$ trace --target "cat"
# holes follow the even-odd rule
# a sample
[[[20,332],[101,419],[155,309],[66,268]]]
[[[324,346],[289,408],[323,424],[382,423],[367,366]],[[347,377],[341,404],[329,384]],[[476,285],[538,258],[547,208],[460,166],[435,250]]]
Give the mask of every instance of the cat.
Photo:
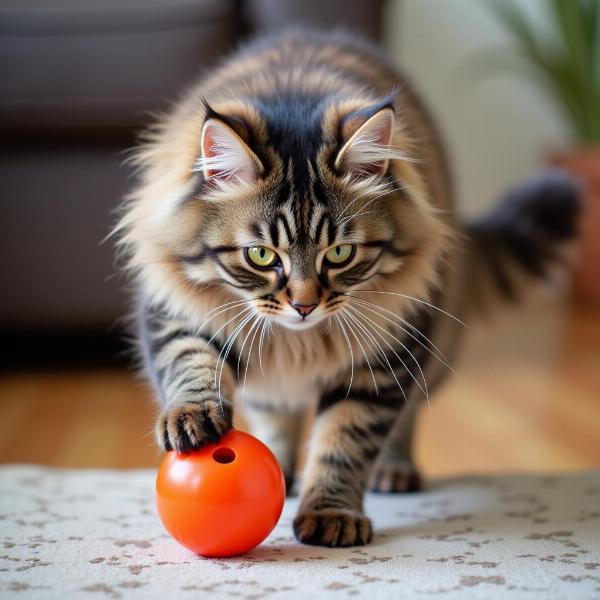
[[[493,215],[467,227],[457,221],[447,158],[430,115],[407,81],[377,48],[348,34],[293,30],[249,43],[201,80],[148,133],[138,152],[139,183],[125,203],[117,229],[119,245],[135,284],[137,334],[146,372],[163,406],[156,425],[156,440],[163,449],[185,452],[216,441],[232,427],[234,402],[238,401],[253,432],[275,452],[290,487],[296,470],[297,446],[306,411],[315,410],[293,532],[301,543],[337,547],[368,544],[373,526],[363,510],[364,490],[391,492],[418,490],[420,479],[410,454],[416,408],[449,372],[473,293],[487,280],[507,296],[513,293],[512,269],[520,265],[533,274],[543,274],[557,244],[572,237],[577,207],[577,189],[565,175],[553,174],[517,188]]]

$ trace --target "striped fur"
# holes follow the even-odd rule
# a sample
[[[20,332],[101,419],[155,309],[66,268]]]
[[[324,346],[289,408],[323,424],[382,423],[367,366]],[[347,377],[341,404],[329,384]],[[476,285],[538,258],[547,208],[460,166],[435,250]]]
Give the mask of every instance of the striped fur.
[[[469,269],[478,285],[471,287],[471,292],[468,296],[470,305],[469,312],[487,310],[496,298],[512,301],[518,300],[525,292],[525,283],[531,278],[543,279],[549,276],[552,265],[561,261],[566,244],[575,236],[577,219],[581,209],[580,195],[578,187],[567,174],[559,171],[550,171],[514,187],[492,212],[466,226],[471,248],[469,254]]]
[[[361,507],[365,487],[388,491],[413,489],[418,483],[409,448],[416,403],[447,373],[458,335],[457,321],[447,313],[461,313],[460,286],[464,280],[447,166],[431,120],[405,80],[374,48],[345,35],[293,31],[257,42],[238,52],[195,87],[149,133],[138,154],[139,186],[125,203],[119,226],[120,248],[138,288],[138,334],[145,367],[163,405],[155,433],[162,448],[184,451],[215,441],[231,427],[234,403],[240,401],[255,432],[275,450],[290,483],[295,473],[296,446],[305,411],[317,407],[294,531],[301,542],[333,546],[364,544],[371,540],[371,526]],[[250,261],[253,247],[277,254],[266,268]],[[329,257],[344,249],[347,258],[336,264]]]

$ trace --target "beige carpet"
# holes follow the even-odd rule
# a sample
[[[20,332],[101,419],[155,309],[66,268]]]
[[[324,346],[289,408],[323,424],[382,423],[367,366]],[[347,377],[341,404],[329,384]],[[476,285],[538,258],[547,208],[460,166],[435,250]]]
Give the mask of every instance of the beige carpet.
[[[263,599],[324,598],[485,598],[590,600],[600,598],[600,471],[556,476],[474,477],[434,481],[426,492],[408,496],[369,496],[366,505],[377,529],[374,541],[369,547],[339,550],[302,546],[294,541],[290,526],[297,500],[288,501],[279,525],[264,544],[247,555],[232,559],[203,559],[188,552],[165,534],[153,508],[153,471],[55,470],[29,466],[0,467],[0,598],[46,599],[53,598],[217,598]]]

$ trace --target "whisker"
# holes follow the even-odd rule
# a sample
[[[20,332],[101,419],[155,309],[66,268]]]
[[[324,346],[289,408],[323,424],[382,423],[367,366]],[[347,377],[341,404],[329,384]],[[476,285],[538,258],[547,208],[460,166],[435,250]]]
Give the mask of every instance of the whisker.
[[[339,221],[343,216],[352,206],[355,203],[361,199],[365,196],[369,194],[369,190],[364,190],[363,192],[356,195],[343,209],[337,216],[335,222],[336,226],[339,222]],[[383,192],[390,188],[389,187],[390,183],[383,187]]]
[[[221,350],[220,356],[226,346],[226,349],[221,360],[221,365],[218,377],[218,395],[221,402],[222,402],[221,393],[221,383],[223,370],[232,347],[237,337],[247,323],[256,315],[251,314],[245,316],[239,324],[235,328],[231,335],[227,338],[226,345]],[[217,385],[217,370],[219,367],[219,360],[218,358],[215,373],[215,385]]]
[[[353,200],[348,203],[336,218],[335,224],[338,225],[343,215],[349,210],[352,205],[365,196],[369,194],[369,190],[365,190],[362,194],[357,195]],[[368,202],[370,203],[394,191],[395,188],[393,184],[389,183],[384,186],[380,188],[381,193],[378,194],[373,198]]]
[[[462,321],[462,320],[446,311],[432,304],[420,299],[414,297],[399,293],[395,292],[390,292],[378,290],[351,290],[350,292],[346,292],[346,294],[359,293],[376,293],[397,296],[412,300],[419,303],[423,304],[451,318],[463,326],[468,328],[468,325]]]
[[[215,379],[214,384],[218,390],[218,396],[221,409],[223,412],[223,402],[221,394],[221,382],[222,372],[234,340],[239,332],[252,316],[252,313],[242,318],[241,324],[236,325],[231,335],[227,337],[223,345],[220,350],[215,367]],[[224,327],[231,322],[249,311],[252,311],[252,307],[247,307],[230,319],[217,330],[209,340],[208,344],[210,344],[214,338],[219,332]],[[219,369],[219,361],[227,345],[227,351],[223,357],[220,372],[219,370],[218,387],[217,384],[217,372]],[[227,344],[231,338],[231,344]]]
[[[336,221],[336,225],[340,226],[353,219],[364,214],[369,214],[366,212],[364,212],[367,207],[377,200],[381,198],[386,196],[395,191],[399,191],[406,188],[405,187],[399,188],[393,187],[383,193],[377,195],[363,205],[360,209],[350,216],[346,216],[343,220],[340,221],[340,218],[344,211],[339,215]],[[350,206],[354,201],[349,204]]]
[[[336,320],[343,334],[346,339],[351,358],[351,374],[350,381],[348,389],[346,393],[346,399],[350,392],[352,386],[354,374],[354,357],[353,352],[349,338],[341,321],[339,315],[335,315]]]
[[[257,335],[261,324],[265,322],[263,321],[267,318],[263,316],[259,316],[254,334],[251,340],[244,374],[244,380],[242,390],[242,406],[245,396],[246,384],[249,366],[252,354],[253,347],[256,336]],[[255,326],[253,323],[253,328]]]
[[[423,380],[423,387],[412,372],[390,344],[378,333],[384,342],[390,349],[399,361],[405,370],[411,377],[419,388],[429,400],[429,397],[426,380],[423,372],[419,363],[410,351],[399,339],[369,317],[361,313],[362,317],[370,322],[373,326],[382,331],[398,343],[411,357],[415,363]],[[351,307],[347,307],[356,312],[360,312],[357,308]]]
[[[206,313],[205,317],[207,317],[216,311],[219,311],[211,317],[204,320],[198,327],[195,331],[195,335],[198,335],[207,324],[219,315],[227,311],[237,307],[244,304],[248,302],[248,300],[238,300],[226,303],[216,307]]]
[[[369,370],[373,381],[376,393],[378,396],[378,388],[376,380],[368,357],[361,342],[358,337],[353,327],[352,328],[351,315],[348,313],[344,314],[343,309],[339,314],[340,318],[345,322],[349,330],[352,334],[356,340],[366,361]]]
[[[369,214],[374,214],[375,211],[360,211],[346,218],[340,223],[339,222],[339,226],[343,226],[344,225],[348,222],[361,216],[363,216]]]
[[[360,208],[351,215],[347,215],[342,218],[342,216],[346,210],[342,211],[338,216],[335,222],[336,226],[342,226],[347,222],[355,218],[371,204],[377,200],[388,195],[394,191],[393,189],[389,189],[389,190],[381,194],[377,195],[367,202]],[[346,209],[350,207],[355,202],[365,196],[364,194],[356,198],[351,202],[347,205]]]
[[[356,218],[364,214],[369,214],[363,212],[367,207],[375,201],[381,198],[386,196],[395,191],[399,192],[414,186],[397,186],[391,183],[389,187],[379,194],[370,200],[351,216],[345,218],[342,224],[344,224],[349,220]],[[350,206],[357,200],[363,197],[366,194],[362,194],[350,203],[348,206]],[[340,225],[339,220],[345,211],[343,211],[338,217],[336,221],[336,225]]]
[[[365,327],[361,322],[357,320],[353,314],[355,324],[359,329],[363,335],[366,339],[370,350],[377,361],[382,368],[387,369],[388,367],[385,362],[387,356],[383,350],[381,346],[377,340]],[[381,355],[385,358],[382,360]],[[374,346],[376,347],[376,351],[374,350]]]
[[[217,330],[209,340],[209,345],[219,332],[230,323],[236,319],[240,318],[243,314],[248,312],[252,308],[248,306],[248,308],[238,312],[235,316],[230,319]],[[237,329],[239,325],[238,323],[234,328],[233,332],[228,336],[222,346],[218,356],[216,365],[216,369],[218,369],[220,359],[222,354],[227,346],[229,341]],[[216,370],[215,372],[215,386],[216,384]],[[245,316],[243,320],[245,320]]]
[[[262,356],[262,351],[264,340],[265,332],[267,325],[268,318],[266,316],[262,323],[261,329],[261,333],[259,339],[259,345],[258,350],[260,370],[264,378],[265,375],[263,367]]]
[[[404,399],[405,403],[408,403],[408,399],[401,384],[398,379],[393,368],[390,363],[386,353],[379,342],[369,330],[369,327],[373,327],[366,321],[363,322],[359,319],[364,316],[361,314],[357,314],[355,322],[374,343],[385,362],[385,364],[377,357],[379,364],[385,369],[389,371],[400,390]]]
[[[372,312],[397,327],[409,336],[453,373],[455,372],[448,360],[438,347],[415,327],[407,321],[395,313],[376,304],[369,301],[358,298],[351,298],[351,302],[355,302],[364,308]],[[404,324],[414,330],[430,344],[438,353],[435,353],[412,333],[403,327],[403,325],[387,317],[381,311],[391,314],[398,319]]]
[[[426,379],[421,367],[417,359],[407,346],[404,344],[395,336],[385,328],[380,325],[363,313],[363,317],[371,321],[373,325],[385,333],[400,345],[410,356],[419,370],[419,373],[423,381],[423,388],[420,384],[412,372],[400,357],[396,354],[395,350],[391,348],[394,353],[401,363],[404,368],[411,376],[415,382],[428,399],[429,396]],[[358,310],[355,307],[354,310]]]
[[[456,372],[443,352],[439,348],[435,343],[426,336],[415,326],[408,321],[400,317],[399,317],[404,324],[411,329],[420,336],[436,350],[439,355],[438,360],[440,356],[446,362],[442,362],[452,373],[456,375]]]
[[[233,305],[239,305],[248,302],[248,300],[246,299],[239,299],[231,301],[221,304],[207,312],[205,316],[209,315],[215,311],[220,309],[226,307]]]
[[[243,350],[245,346],[246,342],[252,333],[253,330],[260,321],[260,316],[261,315],[257,314],[254,321],[252,325],[248,330],[247,334],[244,338],[238,354],[237,369],[237,374],[238,380],[240,375],[240,365],[243,353]]]
[[[253,310],[252,307],[247,307],[247,308],[243,310],[227,321],[216,330],[208,341],[207,343],[210,344],[215,338],[221,330],[234,320],[243,314]]]
[[[242,321],[234,326],[233,330],[227,337],[223,345],[222,346],[217,359],[215,371],[215,378],[214,382],[216,387],[217,381],[217,374],[219,370],[219,365],[222,357],[229,347],[231,342],[238,333],[238,329],[244,325],[252,315],[247,315],[242,318]],[[240,315],[236,315],[239,317]]]

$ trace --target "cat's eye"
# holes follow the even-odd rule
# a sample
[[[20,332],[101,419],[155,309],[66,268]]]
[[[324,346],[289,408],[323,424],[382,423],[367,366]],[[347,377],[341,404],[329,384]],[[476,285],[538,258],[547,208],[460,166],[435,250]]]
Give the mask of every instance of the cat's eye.
[[[337,268],[344,266],[350,262],[354,256],[355,252],[355,246],[352,244],[341,244],[330,248],[325,255],[325,262],[332,267]]]
[[[263,246],[254,246],[256,247],[245,248],[245,254],[248,261],[251,265],[260,268],[268,268],[273,266],[279,259],[278,255],[270,248]]]

